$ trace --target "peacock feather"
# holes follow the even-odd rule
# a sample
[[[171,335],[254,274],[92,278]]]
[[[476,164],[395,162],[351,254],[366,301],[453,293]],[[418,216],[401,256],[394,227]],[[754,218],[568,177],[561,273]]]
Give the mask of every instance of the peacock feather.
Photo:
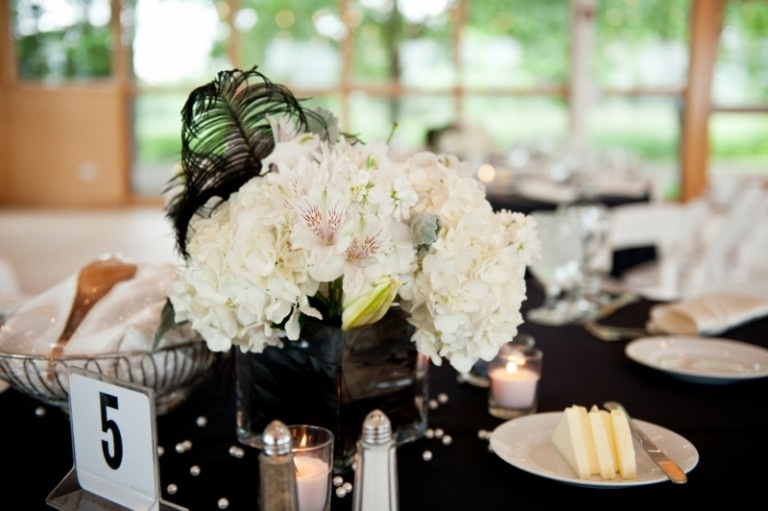
[[[166,208],[166,213],[175,230],[177,251],[183,256],[188,257],[186,246],[189,224],[195,214],[210,214],[203,209],[208,205],[225,201],[245,183],[262,173],[262,159],[271,153],[275,145],[269,118],[289,117],[302,133],[311,129],[327,137],[325,119],[313,111],[302,108],[299,100],[284,86],[273,83],[255,67],[247,71],[237,69],[219,72],[215,80],[192,91],[182,110],[182,135],[181,172],[169,181],[166,191],[175,191]],[[209,203],[215,197],[221,201]]]

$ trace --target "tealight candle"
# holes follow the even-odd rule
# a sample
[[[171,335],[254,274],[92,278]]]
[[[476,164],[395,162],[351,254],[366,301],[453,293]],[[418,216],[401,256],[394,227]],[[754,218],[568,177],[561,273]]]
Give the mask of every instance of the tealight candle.
[[[330,473],[331,469],[327,461],[307,456],[297,455],[294,460],[296,467],[296,479],[299,509],[301,511],[322,511],[325,507],[328,497]]]
[[[542,354],[540,350],[533,348],[522,350],[513,345],[509,344],[502,347],[496,358],[489,363],[488,377],[490,382],[489,395],[489,413],[497,417],[507,419],[536,412],[537,407],[538,385],[541,374],[541,366]]]
[[[291,435],[291,450],[294,455],[297,494],[299,511],[330,511],[331,484],[333,463],[333,432],[319,426],[303,425],[293,425],[288,427]]]

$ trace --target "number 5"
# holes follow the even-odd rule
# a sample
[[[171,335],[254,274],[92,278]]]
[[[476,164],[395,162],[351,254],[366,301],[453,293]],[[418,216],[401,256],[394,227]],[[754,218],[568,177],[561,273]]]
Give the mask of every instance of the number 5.
[[[107,394],[100,391],[100,403],[102,432],[111,432],[114,445],[113,453],[110,453],[109,444],[108,440],[102,440],[102,451],[106,462],[111,469],[116,470],[120,467],[123,455],[123,448],[121,435],[117,423],[107,417],[107,408],[118,409],[118,400],[117,396]]]

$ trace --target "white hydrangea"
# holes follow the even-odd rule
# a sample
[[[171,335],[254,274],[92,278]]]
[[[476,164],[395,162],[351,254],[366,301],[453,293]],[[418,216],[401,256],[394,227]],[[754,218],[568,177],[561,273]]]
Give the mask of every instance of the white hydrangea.
[[[211,203],[190,224],[187,247],[189,256],[168,292],[179,321],[189,321],[214,351],[226,351],[234,344],[246,351],[261,352],[267,345],[281,346],[281,339],[298,340],[301,314],[325,320],[314,304],[321,295],[330,300],[329,291],[340,282],[344,307],[344,328],[377,320],[395,298],[410,312],[417,348],[439,365],[444,358],[460,371],[467,371],[476,360],[493,358],[500,346],[514,336],[521,321],[520,307],[526,296],[524,275],[527,265],[539,255],[540,247],[532,219],[519,213],[494,212],[485,197],[482,185],[472,177],[470,167],[453,156],[420,153],[402,163],[389,160],[385,143],[361,144],[341,138],[334,143],[309,132],[291,136],[294,126],[273,120],[273,129],[280,133],[273,153],[262,162],[264,170],[221,204]],[[419,218],[440,227],[439,234],[414,241],[410,221]]]

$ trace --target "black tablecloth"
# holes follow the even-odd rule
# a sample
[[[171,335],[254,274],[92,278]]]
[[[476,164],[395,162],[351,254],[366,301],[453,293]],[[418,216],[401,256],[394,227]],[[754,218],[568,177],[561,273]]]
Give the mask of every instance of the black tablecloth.
[[[544,353],[539,412],[559,411],[575,403],[589,406],[613,399],[624,403],[633,416],[673,431],[691,441],[701,458],[685,486],[665,482],[610,491],[566,484],[519,470],[488,450],[488,441],[477,437],[480,430],[490,431],[503,422],[486,412],[487,391],[457,382],[455,371],[448,365],[430,368],[430,396],[446,393],[448,401],[429,413],[430,428],[442,428],[453,440],[450,445],[426,437],[397,449],[401,510],[530,509],[560,509],[565,502],[587,506],[596,504],[669,509],[727,502],[734,506],[751,502],[764,502],[765,461],[768,456],[768,377],[724,385],[709,385],[683,381],[629,360],[624,353],[625,342],[607,343],[594,339],[581,326],[549,327],[524,322],[520,329],[533,335]],[[227,497],[230,510],[255,510],[258,502],[258,451],[246,448],[242,459],[229,455],[230,446],[236,446],[234,400],[230,379],[222,377],[206,380],[184,405],[157,419],[159,442],[165,452],[160,458],[160,476],[164,499],[195,511],[216,510],[219,499]],[[42,405],[12,389],[0,394],[0,450],[5,469],[0,481],[3,498],[0,510],[46,510],[45,498],[72,467],[71,441],[68,417],[58,409],[43,407],[45,415],[35,414]],[[768,318],[729,331],[722,336],[768,347]],[[640,325],[653,302],[641,301],[619,312],[614,320],[626,325]],[[333,497],[332,510],[351,510],[351,496]],[[540,303],[541,293],[531,285],[526,308]],[[193,442],[190,450],[178,454],[174,445],[187,439]],[[171,496],[165,489],[174,483],[179,491]],[[196,419],[206,416],[208,425],[200,428]],[[426,449],[434,455],[429,462],[421,458]],[[190,475],[192,465],[200,468],[199,476]],[[343,476],[352,483],[352,472]]]

